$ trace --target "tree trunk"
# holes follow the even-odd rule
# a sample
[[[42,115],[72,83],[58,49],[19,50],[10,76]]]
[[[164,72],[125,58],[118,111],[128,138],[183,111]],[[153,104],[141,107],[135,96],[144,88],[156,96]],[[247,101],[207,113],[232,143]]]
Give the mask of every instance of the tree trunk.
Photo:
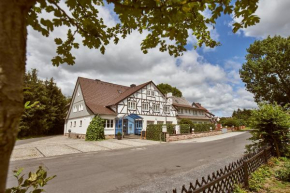
[[[18,125],[24,108],[23,99],[23,86],[25,70],[26,56],[27,25],[26,20],[30,8],[35,4],[36,0],[0,0],[0,159],[0,193],[5,193],[6,180],[8,171],[10,156],[14,146],[18,131]]]
[[[276,139],[273,137],[272,136],[274,144],[277,156],[277,157],[281,157],[280,149]]]

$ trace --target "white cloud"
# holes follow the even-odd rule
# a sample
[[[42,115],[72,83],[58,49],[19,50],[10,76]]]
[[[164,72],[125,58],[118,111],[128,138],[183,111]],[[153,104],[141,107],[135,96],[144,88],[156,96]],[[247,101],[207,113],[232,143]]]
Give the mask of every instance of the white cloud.
[[[226,61],[229,67],[223,68],[218,65],[214,65],[207,62],[194,50],[190,50],[184,53],[183,57],[175,58],[166,53],[162,53],[157,48],[150,50],[148,54],[144,55],[140,49],[141,40],[146,37],[146,32],[140,35],[138,32],[134,32],[125,40],[121,39],[118,45],[111,44],[107,46],[105,55],[102,55],[99,50],[89,49],[81,45],[79,50],[74,50],[73,53],[76,57],[76,63],[74,66],[62,65],[58,67],[52,66],[51,59],[55,54],[56,47],[53,40],[56,37],[65,37],[66,32],[65,28],[57,28],[49,38],[45,37],[29,28],[28,42],[27,71],[34,67],[39,71],[39,75],[42,79],[53,77],[61,88],[64,94],[68,96],[72,94],[77,77],[80,76],[95,79],[100,79],[104,81],[127,85],[134,83],[139,84],[152,80],[157,84],[162,83],[167,83],[180,89],[185,97],[191,102],[199,102],[204,106],[215,113],[219,116],[230,116],[233,110],[237,108],[250,108],[255,107],[252,96],[242,88],[236,92],[234,88],[239,81],[239,76],[237,72],[239,64],[233,65],[235,61]],[[101,12],[107,22],[112,24],[116,22],[107,9],[103,8]],[[79,41],[81,37],[76,37]]]
[[[256,13],[260,18],[260,23],[259,23],[254,26],[249,27],[245,29],[241,29],[243,32],[245,36],[255,37],[260,38],[265,38],[269,35],[271,36],[276,35],[280,35],[286,37],[290,36],[290,1],[288,0],[261,0],[258,5],[258,9],[257,9]],[[235,18],[235,21],[239,21],[239,19]]]

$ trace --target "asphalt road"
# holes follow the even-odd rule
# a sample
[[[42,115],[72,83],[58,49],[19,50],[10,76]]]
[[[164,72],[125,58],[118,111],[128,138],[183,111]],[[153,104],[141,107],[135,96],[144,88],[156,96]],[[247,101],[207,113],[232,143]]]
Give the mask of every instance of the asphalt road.
[[[49,193],[75,193],[104,192],[172,192],[173,187],[179,190],[183,184],[189,185],[189,182],[193,182],[198,178],[205,176],[223,167],[231,162],[236,160],[243,155],[245,144],[250,143],[247,139],[251,136],[248,132],[237,136],[209,142],[199,143],[195,142],[187,143],[170,143],[137,148],[118,150],[106,151],[94,153],[94,152],[79,154],[75,154],[46,158],[17,161],[10,162],[10,171],[21,166],[25,168],[24,172],[35,171],[40,164],[47,169],[49,175],[57,175],[44,189]],[[7,188],[17,184],[11,172],[8,177]]]

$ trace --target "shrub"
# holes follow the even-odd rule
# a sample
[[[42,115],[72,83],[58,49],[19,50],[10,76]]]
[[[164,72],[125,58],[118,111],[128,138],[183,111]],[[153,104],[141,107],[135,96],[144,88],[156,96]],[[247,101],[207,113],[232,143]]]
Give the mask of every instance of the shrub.
[[[248,192],[241,187],[243,186],[239,184],[235,184],[234,187],[234,188],[233,192],[236,193],[246,193]]]
[[[190,129],[191,131],[191,129],[189,124],[180,124],[180,133],[182,134],[191,133]]]
[[[165,125],[167,126],[167,133],[171,135],[174,134],[175,128],[176,125],[174,124],[169,124]]]
[[[275,152],[278,157],[285,156],[289,155],[289,146],[290,140],[289,133],[290,121],[290,117],[286,110],[285,110],[280,106],[276,104],[259,104],[259,109],[252,111],[251,127],[253,130],[251,131],[252,137],[250,138],[254,143],[247,146],[247,151],[252,151],[262,146],[269,145],[273,147]]]
[[[159,141],[160,139],[160,135],[162,132],[162,124],[159,124],[155,125],[147,125],[146,134],[146,139],[151,140]],[[161,140],[164,141],[165,141],[165,135],[162,134],[161,136]]]
[[[215,129],[215,125],[213,124],[194,124],[193,129],[194,127],[194,132],[209,132],[210,130],[210,126],[213,130]]]
[[[24,193],[28,191],[28,189],[33,188],[33,191],[29,191],[32,192],[36,192],[38,193],[45,192],[41,187],[45,186],[47,183],[49,181],[56,177],[56,175],[49,177],[47,177],[47,173],[40,165],[39,168],[36,172],[37,173],[32,173],[30,172],[28,177],[29,178],[24,180],[24,175],[21,175],[23,168],[13,171],[14,175],[14,176],[17,180],[18,184],[19,185],[5,190],[6,193]]]
[[[283,181],[290,182],[290,161],[288,161],[284,163],[284,167],[281,169],[277,171],[276,172],[276,177],[281,180]]]
[[[259,168],[253,173],[251,174],[251,178],[249,180],[249,189],[252,191],[256,192],[260,192],[260,190],[263,186],[264,183],[267,177],[268,179],[271,175],[270,168],[268,166],[264,165]]]
[[[104,120],[99,116],[95,116],[92,121],[91,121],[86,133],[86,141],[93,141],[105,139],[104,128]]]
[[[194,124],[192,120],[188,119],[181,119],[179,122],[180,125],[185,124],[190,125],[190,128],[193,128]]]

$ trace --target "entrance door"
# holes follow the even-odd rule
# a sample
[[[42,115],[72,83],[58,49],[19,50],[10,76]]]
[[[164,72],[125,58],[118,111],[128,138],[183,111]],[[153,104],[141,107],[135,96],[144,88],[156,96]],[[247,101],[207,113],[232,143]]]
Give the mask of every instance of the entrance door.
[[[123,121],[123,131],[125,135],[128,134],[128,121],[129,120],[125,119]]]
[[[135,134],[140,135],[141,135],[142,125],[142,120],[136,120],[135,123]]]

